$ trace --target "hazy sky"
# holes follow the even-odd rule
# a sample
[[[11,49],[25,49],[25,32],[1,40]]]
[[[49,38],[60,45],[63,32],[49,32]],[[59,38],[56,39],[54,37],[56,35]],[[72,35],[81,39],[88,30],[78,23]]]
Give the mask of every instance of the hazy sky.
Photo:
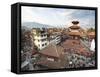
[[[80,26],[84,27],[82,28],[87,27],[85,28],[90,27],[94,27],[95,25],[95,11],[93,10],[87,10],[73,9],[66,9],[52,8],[35,7],[22,6],[22,23],[25,22],[36,22],[44,24],[52,25],[53,26],[57,26],[61,25],[62,27],[66,25],[67,26],[73,25],[71,23],[71,21],[76,20],[78,20],[80,22]]]

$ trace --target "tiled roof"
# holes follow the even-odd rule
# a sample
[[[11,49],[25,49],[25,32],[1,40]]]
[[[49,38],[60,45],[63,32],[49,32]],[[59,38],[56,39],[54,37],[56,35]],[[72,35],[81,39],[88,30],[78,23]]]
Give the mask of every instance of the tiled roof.
[[[63,44],[62,42],[62,46],[67,50],[64,52],[74,53],[85,56],[87,56],[87,57],[92,55],[91,52],[88,51],[83,44],[80,44],[82,43],[78,40],[66,40]]]
[[[32,55],[38,54],[37,53],[37,51],[35,49],[32,51]]]
[[[50,69],[50,68],[53,69],[60,68],[60,63],[58,62],[54,62],[46,60],[42,60],[36,63],[47,67]]]
[[[95,36],[95,32],[91,32],[87,33],[87,35],[91,36]]]
[[[68,61],[65,59],[64,58],[66,56],[62,55],[62,58],[64,59],[60,59],[60,61],[50,61],[45,58],[41,58],[36,64],[44,66],[49,68],[50,69],[56,69],[65,68],[66,64],[67,66]]]
[[[78,35],[78,36],[82,34],[79,32],[68,32],[69,35]]]
[[[52,57],[59,58],[60,56],[63,52],[63,48],[57,45],[50,44],[50,45],[43,49],[44,50],[39,51],[40,53],[41,54]]]
[[[72,21],[73,24],[79,24],[79,21]]]
[[[71,26],[68,28],[75,29],[79,29],[80,27],[81,26],[77,26],[73,25],[75,26]]]

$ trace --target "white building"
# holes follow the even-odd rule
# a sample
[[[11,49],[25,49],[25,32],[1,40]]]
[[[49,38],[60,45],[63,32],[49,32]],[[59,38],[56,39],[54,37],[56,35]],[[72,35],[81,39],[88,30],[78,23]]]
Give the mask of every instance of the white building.
[[[54,33],[49,36],[48,38],[46,29],[43,29],[35,28],[33,29],[32,30],[33,37],[34,39],[34,43],[36,47],[40,50],[44,49],[46,47],[50,44],[54,44],[52,43],[56,44],[60,43],[61,39],[60,35],[58,34],[60,33]]]
[[[91,42],[90,50],[93,51],[95,51],[95,42],[94,38]]]
[[[49,43],[59,44],[61,41],[61,36],[57,33],[53,33],[55,34],[50,35],[48,43],[51,44]]]
[[[36,29],[32,29],[33,39],[34,37],[34,43],[37,47],[40,51],[41,50],[47,46],[48,44],[47,35],[47,31],[45,29],[41,29],[37,28]]]

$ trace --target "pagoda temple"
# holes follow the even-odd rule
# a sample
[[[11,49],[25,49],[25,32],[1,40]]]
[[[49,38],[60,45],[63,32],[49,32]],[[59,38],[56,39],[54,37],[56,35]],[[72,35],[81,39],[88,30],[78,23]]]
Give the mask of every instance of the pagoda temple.
[[[72,39],[79,39],[81,35],[81,31],[80,33],[81,29],[79,25],[78,27],[79,21],[72,21],[72,23],[73,25],[68,28],[68,35],[71,36]]]

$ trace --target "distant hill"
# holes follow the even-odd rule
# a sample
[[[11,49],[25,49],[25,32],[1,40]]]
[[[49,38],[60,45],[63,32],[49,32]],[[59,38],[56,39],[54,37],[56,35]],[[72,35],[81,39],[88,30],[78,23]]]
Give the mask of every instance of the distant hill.
[[[27,31],[31,29],[32,28],[30,28],[26,26],[22,26],[22,28],[21,26],[22,30],[26,30]]]
[[[48,25],[35,22],[25,22],[21,24],[23,25],[21,26],[26,27],[30,29],[35,28],[49,28],[54,27],[49,25]]]

